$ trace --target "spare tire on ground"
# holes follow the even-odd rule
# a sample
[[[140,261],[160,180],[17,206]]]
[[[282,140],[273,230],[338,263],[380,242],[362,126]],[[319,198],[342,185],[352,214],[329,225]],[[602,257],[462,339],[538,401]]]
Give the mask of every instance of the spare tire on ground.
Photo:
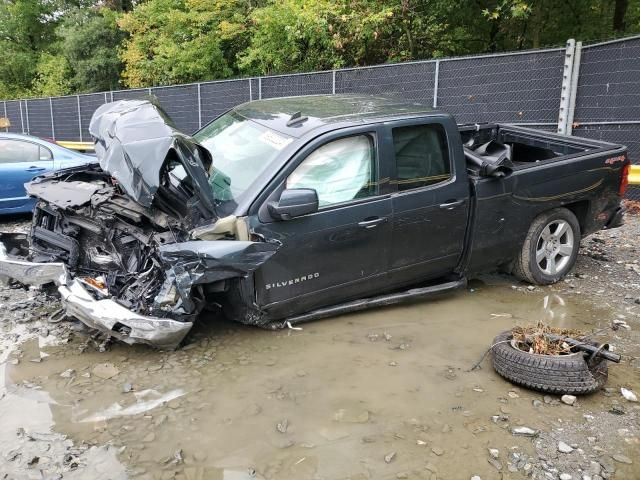
[[[604,387],[608,377],[608,360],[598,357],[592,358],[588,353],[580,351],[564,355],[545,355],[526,352],[517,347],[512,331],[505,331],[496,337],[493,342],[492,353],[493,366],[497,373],[506,379],[516,384],[546,393],[579,395],[592,393]],[[590,342],[595,346],[600,346],[594,342]]]

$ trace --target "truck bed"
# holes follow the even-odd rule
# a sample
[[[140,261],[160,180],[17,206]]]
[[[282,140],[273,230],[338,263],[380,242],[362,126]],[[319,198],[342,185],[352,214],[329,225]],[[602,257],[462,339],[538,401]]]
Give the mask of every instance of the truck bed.
[[[470,168],[477,173],[480,166],[477,161],[469,161],[474,155],[486,163],[495,164],[500,162],[508,168],[515,170],[526,168],[541,164],[551,163],[574,158],[588,154],[599,154],[604,153],[619,146],[588,139],[554,134],[549,132],[511,125],[497,124],[460,125],[460,132]]]
[[[619,220],[619,185],[626,159],[626,147],[609,143],[562,135],[510,125],[487,124],[460,127],[475,206],[471,214],[470,235],[473,245],[468,245],[467,251],[471,252],[465,267],[468,274],[485,270],[488,265],[499,265],[513,259],[523,242],[529,225],[538,214],[561,206],[569,209],[578,217],[582,236],[610,226]],[[489,154],[478,153],[478,147],[490,143]]]

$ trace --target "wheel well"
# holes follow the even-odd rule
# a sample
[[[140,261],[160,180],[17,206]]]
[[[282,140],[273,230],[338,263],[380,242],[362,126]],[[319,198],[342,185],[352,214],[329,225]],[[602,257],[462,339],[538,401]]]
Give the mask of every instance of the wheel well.
[[[562,206],[571,211],[576,217],[580,226],[581,234],[583,234],[586,230],[587,225],[586,224],[587,216],[589,209],[589,200],[585,200]]]

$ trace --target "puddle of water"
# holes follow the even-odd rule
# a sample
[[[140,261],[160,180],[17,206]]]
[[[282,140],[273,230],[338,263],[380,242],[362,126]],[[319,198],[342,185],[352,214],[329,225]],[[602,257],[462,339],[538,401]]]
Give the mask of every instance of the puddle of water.
[[[57,430],[78,441],[127,447],[119,458],[129,466],[132,478],[197,478],[233,480],[248,478],[289,479],[341,479],[392,478],[405,473],[411,478],[430,478],[435,470],[440,478],[494,478],[497,472],[487,462],[487,447],[498,448],[505,455],[514,448],[530,453],[531,440],[510,436],[502,422],[493,423],[492,415],[508,415],[510,424],[546,430],[560,421],[583,421],[578,410],[560,406],[555,414],[532,406],[532,399],[542,399],[540,394],[511,386],[494,373],[487,359],[481,370],[469,372],[501,330],[542,320],[557,326],[592,330],[608,324],[611,312],[568,301],[547,288],[530,292],[514,291],[507,285],[492,285],[479,282],[471,285],[471,290],[433,301],[354,314],[304,325],[303,330],[272,332],[221,322],[198,329],[190,346],[175,352],[159,352],[143,347],[114,346],[108,353],[79,352],[74,344],[46,348],[49,356],[40,363],[24,362],[10,369],[13,383],[29,380],[42,386],[56,403],[45,403],[52,413]],[[93,365],[112,362],[120,372],[106,381],[91,374]],[[601,408],[601,396],[581,398],[584,407]],[[76,372],[73,378],[60,378],[60,373],[71,368]],[[28,421],[16,411],[16,426]],[[640,390],[637,377],[626,382]],[[612,366],[616,378],[624,367]],[[125,393],[125,384],[132,384],[133,391]]]
[[[126,480],[127,476],[125,468],[119,461],[115,449],[94,447],[82,452],[74,446],[74,442],[65,435],[54,431],[54,419],[53,408],[60,407],[49,393],[39,385],[29,382],[16,382],[7,375],[9,357],[19,347],[27,358],[41,361],[50,356],[40,348],[60,344],[54,336],[41,337],[31,325],[25,323],[12,325],[11,335],[1,335],[0,347],[0,473],[4,474],[3,478],[17,479],[54,478],[63,473],[66,479]],[[15,338],[21,339],[24,343],[17,345]],[[7,329],[8,325],[3,322],[2,328]],[[69,471],[72,463],[75,471]]]
[[[78,420],[80,422],[92,422],[94,423],[108,420],[119,417],[130,416],[137,415],[152,410],[166,402],[169,402],[184,395],[184,391],[180,389],[172,390],[164,394],[162,394],[153,389],[149,389],[139,392],[132,392],[136,399],[136,403],[132,404],[127,407],[123,407],[119,402],[114,403],[105,409]]]

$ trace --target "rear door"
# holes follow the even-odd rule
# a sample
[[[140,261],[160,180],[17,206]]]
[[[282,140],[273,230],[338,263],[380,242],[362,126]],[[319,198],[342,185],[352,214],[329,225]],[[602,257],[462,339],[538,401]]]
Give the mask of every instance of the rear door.
[[[371,294],[377,290],[387,288],[388,254],[391,237],[391,200],[386,189],[389,183],[379,180],[386,175],[380,168],[379,127],[361,127],[316,140],[313,145],[307,147],[291,161],[284,183],[271,194],[269,201],[277,197],[282,188],[313,188],[318,192],[319,210],[314,213],[284,221],[263,221],[254,227],[255,232],[267,239],[282,242],[278,252],[256,272],[255,280],[259,306],[270,309],[276,315],[287,315]]]
[[[0,209],[11,211],[29,211],[34,201],[27,196],[24,185],[34,177],[53,169],[53,158],[50,150],[34,142],[18,139],[0,138]]]
[[[387,124],[387,135],[392,139],[395,161],[390,184],[395,191],[392,195],[393,227],[390,264],[391,282],[397,285],[413,283],[438,277],[451,272],[456,266],[462,255],[469,208],[469,188],[465,172],[457,172],[453,159],[462,154],[450,147],[447,131],[458,132],[452,120],[446,129],[444,124],[434,120],[425,119],[416,121],[404,121]]]

